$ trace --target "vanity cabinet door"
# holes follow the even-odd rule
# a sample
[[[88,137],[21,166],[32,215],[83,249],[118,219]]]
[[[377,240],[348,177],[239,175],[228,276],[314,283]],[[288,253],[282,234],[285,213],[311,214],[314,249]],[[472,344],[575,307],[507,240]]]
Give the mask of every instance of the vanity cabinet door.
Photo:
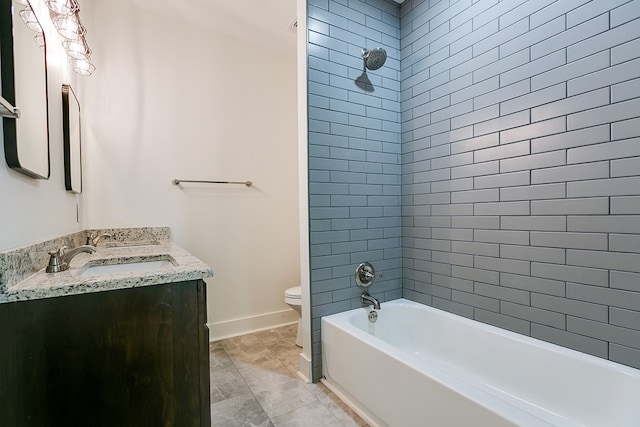
[[[0,426],[210,426],[208,335],[206,329],[206,309],[205,286],[202,280],[13,303],[0,304]]]

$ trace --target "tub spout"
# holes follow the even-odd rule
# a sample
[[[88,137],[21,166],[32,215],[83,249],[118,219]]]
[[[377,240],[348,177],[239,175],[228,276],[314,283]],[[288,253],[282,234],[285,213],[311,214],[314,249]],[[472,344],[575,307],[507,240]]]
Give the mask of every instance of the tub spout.
[[[364,304],[370,305],[371,304],[375,310],[380,310],[381,308],[380,302],[374,297],[369,294],[369,293],[366,292],[361,295],[361,302]]]

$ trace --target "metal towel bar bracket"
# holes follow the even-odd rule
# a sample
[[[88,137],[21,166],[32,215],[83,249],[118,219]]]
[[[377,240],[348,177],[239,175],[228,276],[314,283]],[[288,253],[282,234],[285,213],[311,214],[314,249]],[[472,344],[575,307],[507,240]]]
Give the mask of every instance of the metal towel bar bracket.
[[[199,180],[185,180],[173,179],[172,182],[173,185],[177,186],[181,183],[196,183],[219,184],[241,184],[250,187],[253,185],[252,181],[221,181]]]

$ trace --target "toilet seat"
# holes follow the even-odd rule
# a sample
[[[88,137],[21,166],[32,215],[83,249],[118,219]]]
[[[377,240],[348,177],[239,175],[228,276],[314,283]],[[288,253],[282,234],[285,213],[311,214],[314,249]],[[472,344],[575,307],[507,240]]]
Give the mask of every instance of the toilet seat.
[[[298,316],[297,327],[296,340],[295,342],[298,347],[302,347],[302,327],[300,318],[302,311],[301,286],[295,286],[285,290],[285,301],[291,308],[297,312]]]
[[[285,290],[285,302],[288,304],[297,305],[301,305],[301,286],[295,286],[297,287],[292,287]]]

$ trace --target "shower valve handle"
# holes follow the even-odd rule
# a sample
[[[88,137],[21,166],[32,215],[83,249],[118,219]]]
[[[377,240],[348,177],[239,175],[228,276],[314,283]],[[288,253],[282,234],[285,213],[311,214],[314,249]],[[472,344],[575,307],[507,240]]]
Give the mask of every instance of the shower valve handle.
[[[359,265],[356,270],[355,274],[356,284],[361,288],[365,289],[369,287],[373,282],[375,278],[375,271],[372,264],[368,262],[364,262]]]

